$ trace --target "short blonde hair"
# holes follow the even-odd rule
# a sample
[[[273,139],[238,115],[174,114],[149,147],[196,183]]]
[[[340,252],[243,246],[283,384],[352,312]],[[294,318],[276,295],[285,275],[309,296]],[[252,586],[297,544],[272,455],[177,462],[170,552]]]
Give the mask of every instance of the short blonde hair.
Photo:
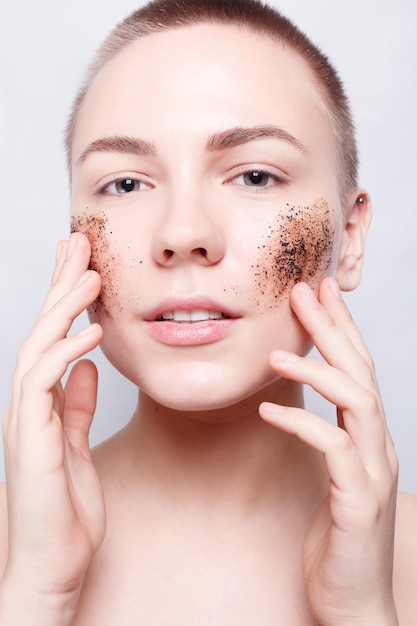
[[[138,39],[159,32],[204,23],[214,23],[241,27],[279,42],[299,54],[308,65],[318,88],[334,132],[337,154],[337,171],[340,199],[343,207],[350,192],[357,187],[358,165],[358,158],[354,127],[349,104],[341,81],[334,67],[316,45],[287,18],[278,11],[258,0],[154,0],[131,14],[114,28],[98,50],[89,67],[84,81],[74,101],[66,128],[65,141],[68,165],[70,170],[72,144],[78,117],[85,97],[93,80],[107,62],[128,45]]]

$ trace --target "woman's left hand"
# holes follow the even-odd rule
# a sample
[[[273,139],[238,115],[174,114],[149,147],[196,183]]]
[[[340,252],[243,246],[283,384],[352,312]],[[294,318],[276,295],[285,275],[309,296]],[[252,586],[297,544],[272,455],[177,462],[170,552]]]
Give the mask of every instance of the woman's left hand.
[[[294,312],[326,362],[277,351],[271,354],[271,366],[283,377],[309,385],[337,407],[338,425],[334,425],[303,409],[264,403],[260,406],[260,416],[279,429],[293,434],[322,454],[329,477],[329,494],[319,508],[305,540],[303,562],[307,593],[313,615],[321,626],[339,625],[394,626],[398,624],[392,590],[393,550],[398,464],[392,441],[388,431],[371,357],[343,300],[336,282],[332,277],[321,282],[318,299],[305,283],[297,284],[292,290],[290,300]]]

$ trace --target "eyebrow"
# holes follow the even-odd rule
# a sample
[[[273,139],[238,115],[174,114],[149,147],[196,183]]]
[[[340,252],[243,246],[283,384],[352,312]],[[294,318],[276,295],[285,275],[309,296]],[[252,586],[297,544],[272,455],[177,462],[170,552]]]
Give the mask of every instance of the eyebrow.
[[[92,153],[102,153],[111,152],[131,154],[148,157],[151,156],[156,156],[157,152],[154,145],[152,143],[145,140],[126,136],[113,136],[111,137],[106,137],[95,140],[86,147],[77,161],[77,164],[82,164]]]
[[[230,148],[254,141],[265,139],[276,139],[287,142],[302,152],[307,154],[310,151],[299,140],[283,128],[275,125],[260,125],[252,127],[237,127],[217,133],[211,135],[207,143],[207,151],[216,151]]]
[[[254,141],[265,139],[276,139],[287,142],[306,155],[309,151],[299,140],[283,128],[275,125],[259,125],[252,127],[241,127],[239,126],[216,133],[210,135],[206,145],[206,150],[212,152],[224,150],[248,143]],[[83,151],[77,161],[77,164],[82,164],[91,154],[111,152],[131,154],[148,157],[157,155],[157,151],[153,143],[142,139],[125,136],[112,136],[97,139],[90,143]]]

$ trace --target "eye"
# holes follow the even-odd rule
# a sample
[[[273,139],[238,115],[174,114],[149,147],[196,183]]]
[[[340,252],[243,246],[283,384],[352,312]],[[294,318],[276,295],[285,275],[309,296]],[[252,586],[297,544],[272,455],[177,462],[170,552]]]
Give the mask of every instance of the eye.
[[[123,178],[110,182],[100,189],[100,193],[112,195],[125,195],[134,192],[146,190],[151,188],[150,185],[141,180],[127,177],[128,178]]]
[[[283,179],[266,171],[258,170],[252,170],[250,171],[246,171],[231,179],[230,182],[234,184],[255,189],[267,188],[284,183]]]

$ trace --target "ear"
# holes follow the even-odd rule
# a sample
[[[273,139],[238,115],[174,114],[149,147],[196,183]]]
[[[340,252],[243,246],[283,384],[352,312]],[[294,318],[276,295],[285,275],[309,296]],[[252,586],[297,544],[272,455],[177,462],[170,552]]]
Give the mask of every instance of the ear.
[[[345,221],[340,244],[338,264],[336,275],[337,282],[343,291],[350,291],[356,288],[360,281],[363,263],[365,238],[371,222],[371,217],[372,211],[370,198],[367,192],[361,189],[356,189],[349,197],[345,209]]]

